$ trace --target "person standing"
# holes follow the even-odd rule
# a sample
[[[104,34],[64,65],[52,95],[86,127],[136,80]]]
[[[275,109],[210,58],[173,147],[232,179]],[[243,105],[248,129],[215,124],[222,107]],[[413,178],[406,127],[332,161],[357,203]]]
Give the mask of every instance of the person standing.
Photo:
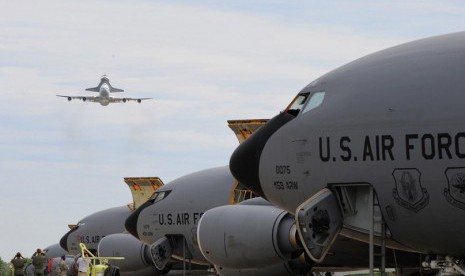
[[[64,255],[63,254],[59,260],[59,263],[57,265],[57,270],[56,268],[57,274],[57,276],[66,276],[67,274],[68,268],[69,270],[68,264],[67,266],[65,259],[66,261],[66,256]]]
[[[84,256],[80,256],[77,261],[78,267],[78,276],[86,276],[87,274],[89,264],[88,253],[86,252],[84,252]]]
[[[14,275],[16,276],[20,275],[24,275],[24,268],[27,261],[21,254],[19,251],[11,261],[12,264],[14,268]]]
[[[34,275],[37,276],[42,276],[44,275],[45,265],[47,263],[47,259],[45,255],[42,251],[41,249],[37,249],[35,253],[33,254],[32,259],[32,263],[35,269],[34,270]]]

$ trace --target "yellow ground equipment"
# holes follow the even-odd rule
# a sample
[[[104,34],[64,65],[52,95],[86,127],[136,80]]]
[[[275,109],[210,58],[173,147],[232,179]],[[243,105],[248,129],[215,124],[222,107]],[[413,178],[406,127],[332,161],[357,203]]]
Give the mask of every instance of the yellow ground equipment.
[[[120,275],[118,267],[113,266],[109,265],[108,260],[123,260],[125,257],[97,257],[90,252],[86,247],[84,243],[80,243],[81,251],[82,256],[89,260],[89,266],[87,272],[87,276],[118,276]],[[89,257],[84,257],[86,255]]]

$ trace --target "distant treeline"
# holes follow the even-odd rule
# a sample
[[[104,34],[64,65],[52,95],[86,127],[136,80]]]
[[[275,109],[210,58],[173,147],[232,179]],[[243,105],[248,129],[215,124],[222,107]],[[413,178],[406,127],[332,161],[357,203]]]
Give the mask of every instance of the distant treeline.
[[[11,276],[12,274],[12,266],[10,262],[5,262],[0,256],[0,276]],[[26,266],[32,262],[32,260],[28,258],[26,258],[27,262],[26,261]]]
[[[1,257],[0,256],[0,275],[3,276],[8,276],[12,275],[12,272],[10,267],[8,263],[5,263]]]

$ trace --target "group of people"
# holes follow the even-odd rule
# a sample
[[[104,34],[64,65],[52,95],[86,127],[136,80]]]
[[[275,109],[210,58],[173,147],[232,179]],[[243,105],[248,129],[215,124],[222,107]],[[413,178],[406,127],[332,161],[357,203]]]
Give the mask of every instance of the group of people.
[[[53,267],[53,258],[49,263],[47,258],[41,249],[37,249],[35,253],[31,256],[32,262],[32,268],[28,269],[26,267],[27,259],[22,256],[19,251],[11,261],[14,268],[14,275],[28,275],[41,276],[46,274],[47,271],[51,275],[62,276],[66,276],[70,268],[66,262],[66,256],[62,255],[58,263]],[[87,258],[88,256],[86,252],[84,258],[80,256],[76,262],[76,271],[70,270],[73,271],[73,275],[82,276],[86,276],[89,262]],[[46,270],[47,261],[48,262],[48,266]]]

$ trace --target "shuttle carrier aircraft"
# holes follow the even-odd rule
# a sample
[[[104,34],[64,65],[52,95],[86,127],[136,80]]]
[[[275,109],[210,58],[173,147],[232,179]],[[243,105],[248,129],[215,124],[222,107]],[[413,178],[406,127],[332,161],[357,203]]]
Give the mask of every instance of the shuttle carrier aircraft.
[[[98,86],[91,88],[87,88],[86,91],[98,92],[100,94],[97,96],[75,96],[57,95],[58,97],[62,97],[67,98],[69,102],[73,99],[78,99],[84,101],[95,102],[99,103],[103,106],[107,106],[111,103],[125,103],[129,101],[136,101],[141,104],[142,100],[152,99],[150,98],[138,98],[120,97],[116,97],[110,96],[110,93],[121,92],[125,90],[112,87],[109,82],[109,78],[105,75],[103,75]]]

